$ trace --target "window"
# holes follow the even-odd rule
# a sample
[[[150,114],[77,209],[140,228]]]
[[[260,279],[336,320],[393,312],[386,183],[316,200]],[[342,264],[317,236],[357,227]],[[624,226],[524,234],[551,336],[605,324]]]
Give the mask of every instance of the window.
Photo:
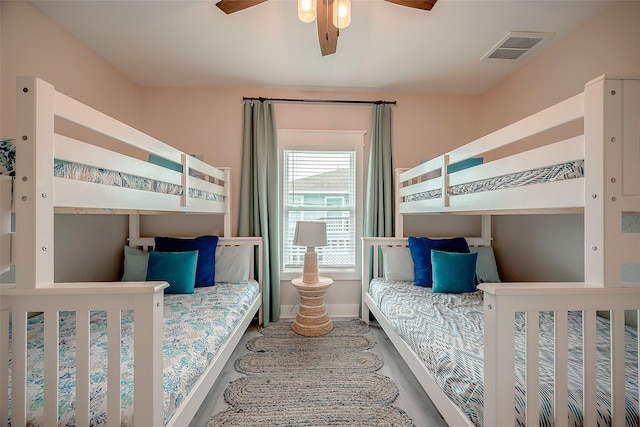
[[[288,131],[284,137],[282,130],[279,136],[282,158],[283,246],[283,275],[290,271],[292,277],[300,274],[307,248],[293,245],[296,222],[302,220],[325,221],[327,225],[327,246],[316,248],[320,270],[331,274],[333,278],[354,279],[359,275],[359,242],[362,226],[362,198],[361,159],[363,132],[320,132]],[[351,135],[350,142],[340,144],[340,140],[345,138],[343,134]],[[319,134],[324,134],[322,141],[315,141]]]

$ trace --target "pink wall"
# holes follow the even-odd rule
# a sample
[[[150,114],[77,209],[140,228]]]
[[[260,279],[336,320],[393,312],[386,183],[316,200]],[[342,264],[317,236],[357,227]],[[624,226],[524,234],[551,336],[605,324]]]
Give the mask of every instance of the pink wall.
[[[26,1],[1,1],[0,5],[1,13],[0,38],[1,42],[0,59],[0,100],[1,116],[0,138],[15,138],[15,83],[17,75],[35,75],[55,85],[57,89],[133,126],[140,126],[141,89],[126,78],[119,71],[63,30]],[[121,267],[122,247],[126,239],[128,225],[126,216],[108,215],[84,216],[56,215],[55,224],[56,251],[55,256],[55,281],[104,280],[116,280]]]
[[[240,179],[242,128],[242,96],[254,97],[303,98],[313,99],[396,100],[398,104],[393,109],[393,127],[394,161],[396,167],[411,167],[417,165],[421,159],[426,159],[462,144],[477,133],[476,126],[477,97],[470,96],[415,95],[403,93],[322,93],[260,89],[221,89],[145,88],[143,92],[143,130],[164,141],[190,153],[203,154],[205,160],[217,166],[232,166],[233,186],[233,199],[237,204]],[[363,130],[367,132],[365,140],[365,165],[368,158],[368,141],[371,124],[372,107],[368,105],[306,104],[276,103],[275,108],[277,127],[281,129],[306,129]],[[237,218],[233,218],[235,231]]]
[[[640,1],[617,2],[603,13],[584,24],[571,33],[485,94],[480,101],[480,131],[484,134],[583,91],[585,83],[602,74],[610,74],[616,76],[640,76]],[[494,217],[494,245],[498,254],[498,259],[504,278],[517,281],[523,280],[552,281],[558,280],[583,281],[584,262],[583,258],[584,242],[582,215],[564,215],[560,216],[526,216]]]
[[[93,107],[126,122],[135,127],[139,125],[139,118],[141,89],[111,65],[58,26],[29,3],[21,1],[0,2],[2,10],[1,19],[1,92],[2,118],[0,132],[0,137],[15,137],[15,77],[22,75],[34,75],[51,83],[60,91]]]

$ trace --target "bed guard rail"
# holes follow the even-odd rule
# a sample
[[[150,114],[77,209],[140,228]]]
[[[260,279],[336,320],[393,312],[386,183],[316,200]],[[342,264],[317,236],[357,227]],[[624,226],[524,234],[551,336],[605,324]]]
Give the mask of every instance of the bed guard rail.
[[[568,314],[573,311],[582,312],[582,352],[583,362],[581,367],[583,382],[583,426],[595,426],[598,422],[596,395],[597,364],[604,362],[598,360],[596,353],[596,316],[601,313],[610,318],[610,344],[611,426],[625,426],[625,336],[625,311],[629,311],[633,316],[632,322],[637,324],[640,313],[640,288],[607,288],[587,286],[583,283],[486,283],[478,285],[484,292],[484,425],[498,426],[514,425],[515,419],[514,371],[515,355],[515,331],[514,325],[516,313],[524,313],[526,329],[524,340],[526,344],[526,403],[526,425],[538,425],[540,417],[539,346],[539,317],[541,312],[554,312],[554,378],[553,390],[556,425],[565,425],[568,418]],[[633,345],[638,348],[638,341]]]
[[[57,425],[59,399],[67,397],[59,395],[58,355],[59,351],[59,311],[75,311],[76,364],[75,415],[77,426],[89,426],[90,412],[90,311],[107,311],[107,426],[121,426],[121,320],[123,311],[133,311],[134,327],[134,415],[137,425],[154,426],[163,424],[163,290],[169,285],[165,282],[129,282],[124,283],[57,283],[51,287],[31,289],[19,289],[11,285],[2,285],[0,292],[1,315],[0,320],[0,426],[27,425],[27,418],[27,323],[30,315],[41,312],[44,317],[44,425]],[[8,423],[9,400],[11,404],[11,424]],[[11,357],[11,369],[9,373],[9,361]]]

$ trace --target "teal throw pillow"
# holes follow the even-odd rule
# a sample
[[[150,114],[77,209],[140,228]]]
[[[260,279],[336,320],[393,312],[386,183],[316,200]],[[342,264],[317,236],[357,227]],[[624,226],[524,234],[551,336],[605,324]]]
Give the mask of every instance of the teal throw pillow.
[[[457,293],[474,292],[476,289],[476,282],[475,278],[476,272],[477,253],[461,253],[445,252],[433,250],[431,253],[431,258],[433,270],[433,293]]]
[[[146,281],[164,281],[168,282],[170,286],[165,289],[165,293],[193,293],[195,281],[198,256],[198,251],[180,252],[159,252],[153,251],[149,253],[148,267]]]
[[[146,281],[149,254],[148,252],[129,246],[124,246],[124,271],[121,281]]]

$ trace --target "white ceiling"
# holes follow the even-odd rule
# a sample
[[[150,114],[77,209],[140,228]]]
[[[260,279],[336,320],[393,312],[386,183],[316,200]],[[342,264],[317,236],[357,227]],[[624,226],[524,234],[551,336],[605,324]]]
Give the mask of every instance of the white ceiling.
[[[296,0],[273,0],[227,16],[215,6],[215,1],[166,0],[162,1],[33,1],[38,8],[138,84],[144,86],[188,86],[195,87],[266,86],[316,90],[372,90],[464,94],[481,94],[575,28],[610,5],[611,1],[469,0],[439,0],[431,12],[403,7],[380,0],[352,0],[352,24],[340,34],[336,54],[321,57],[317,37],[316,24],[304,24],[298,20]],[[519,62],[513,63],[479,61],[510,31],[554,32],[554,36],[540,48]]]

